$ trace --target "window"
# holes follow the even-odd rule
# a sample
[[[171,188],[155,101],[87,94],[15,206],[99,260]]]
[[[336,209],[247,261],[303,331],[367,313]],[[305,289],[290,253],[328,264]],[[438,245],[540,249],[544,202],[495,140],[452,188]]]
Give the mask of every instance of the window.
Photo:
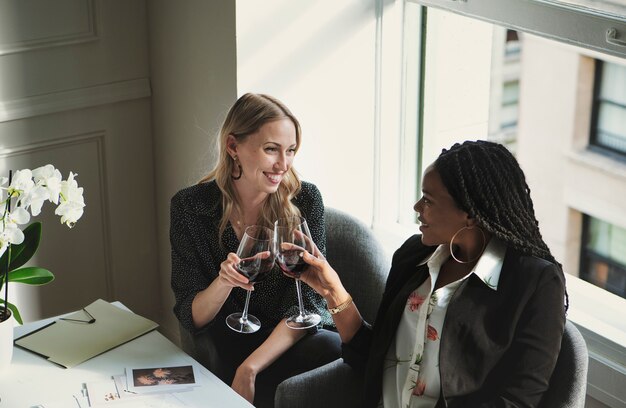
[[[488,139],[506,145],[513,153],[515,150],[515,144],[517,136],[520,86],[521,60],[521,45],[520,36],[517,31],[494,26],[493,39],[493,48],[491,62],[491,91],[489,113],[489,130]]]
[[[581,253],[581,262],[580,277],[585,280],[595,285],[603,288],[622,297],[626,297],[626,242],[626,229],[590,216],[584,216],[583,245]]]
[[[443,148],[460,141],[487,138],[504,144],[514,152],[526,176],[543,236],[551,251],[564,266],[570,302],[568,318],[584,331],[595,372],[590,372],[588,395],[593,402],[600,401],[613,407],[626,386],[626,365],[613,363],[626,361],[626,325],[622,314],[626,305],[626,233],[626,201],[626,159],[588,151],[589,131],[593,126],[594,59],[605,59],[605,72],[610,63],[617,67],[626,66],[626,61],[580,47],[574,42],[561,43],[529,32],[518,25],[495,26],[480,19],[467,18],[466,9],[484,7],[485,1],[445,2],[446,6],[462,8],[462,12],[453,13],[431,6],[424,17],[425,37],[423,49],[424,78],[422,82],[423,105],[421,165],[429,164]],[[605,84],[607,95],[624,97],[625,83],[615,83],[616,73],[610,72],[611,85]],[[489,10],[517,18],[520,14],[506,6],[495,6]],[[531,23],[544,21],[544,14],[531,10],[527,14]],[[601,28],[577,22],[575,27],[591,32]],[[584,221],[581,212],[602,217],[602,221]],[[503,0],[513,8],[526,2]],[[602,126],[613,124],[603,115]],[[620,130],[626,129],[623,121]]]
[[[596,74],[592,125],[591,130],[591,145],[621,154],[626,154],[626,66],[596,60]]]

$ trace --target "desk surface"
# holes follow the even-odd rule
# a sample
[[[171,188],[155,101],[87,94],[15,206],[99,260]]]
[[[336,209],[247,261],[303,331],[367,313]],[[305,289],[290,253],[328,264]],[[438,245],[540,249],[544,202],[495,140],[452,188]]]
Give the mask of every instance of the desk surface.
[[[203,379],[203,385],[190,390],[176,393],[176,402],[169,401],[156,404],[147,402],[135,401],[133,407],[164,407],[248,408],[252,406],[229,387],[161,334],[155,330],[70,369],[62,368],[28,351],[15,346],[11,367],[0,375],[0,408],[35,407],[40,405],[46,408],[60,406],[71,408],[79,407],[72,395],[79,395],[84,383],[109,380],[111,376],[124,374],[126,367],[141,367],[195,365]],[[55,319],[56,317],[15,327],[14,338],[19,337],[34,330]],[[119,407],[117,402],[105,406]],[[89,407],[83,402],[81,408]],[[118,302],[114,302],[117,306],[124,307]]]

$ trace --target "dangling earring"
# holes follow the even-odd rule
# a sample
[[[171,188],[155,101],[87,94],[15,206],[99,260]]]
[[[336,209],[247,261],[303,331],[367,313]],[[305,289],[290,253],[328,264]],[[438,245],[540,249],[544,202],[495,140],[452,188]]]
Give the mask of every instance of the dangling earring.
[[[454,255],[453,248],[453,242],[457,235],[462,231],[467,229],[470,230],[476,227],[472,226],[465,226],[461,228],[453,235],[449,245],[450,254],[455,261],[461,264],[466,264],[474,262],[480,258],[485,249],[486,245],[486,238],[484,233],[480,227],[476,228],[480,231],[482,238],[482,247],[477,256],[473,259],[465,261],[460,260]]]
[[[242,174],[242,168],[238,161],[238,160],[237,156],[234,156],[233,158],[235,165],[238,167],[239,173],[237,176],[230,175],[233,180],[238,180],[241,178]]]

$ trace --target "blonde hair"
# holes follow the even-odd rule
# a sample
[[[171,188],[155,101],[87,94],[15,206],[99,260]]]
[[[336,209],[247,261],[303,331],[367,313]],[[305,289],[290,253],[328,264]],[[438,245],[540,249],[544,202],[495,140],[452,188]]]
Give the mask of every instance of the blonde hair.
[[[232,175],[236,165],[232,157],[227,152],[227,140],[230,134],[239,142],[243,142],[248,136],[256,132],[265,124],[272,121],[283,119],[291,119],[296,131],[296,153],[300,146],[301,138],[301,130],[299,122],[285,105],[273,97],[263,94],[246,93],[238,99],[230,109],[221,128],[218,143],[219,156],[217,164],[205,177],[200,180],[199,184],[215,180],[222,193],[222,204],[223,212],[219,227],[219,233],[220,241],[229,220],[234,213],[243,216],[241,207],[241,203],[234,187]],[[275,193],[270,194],[263,204],[257,223],[272,228],[274,221],[280,218],[296,215],[301,215],[299,209],[291,203],[292,198],[298,194],[301,188],[301,182],[295,170],[292,166],[283,177],[278,189]]]

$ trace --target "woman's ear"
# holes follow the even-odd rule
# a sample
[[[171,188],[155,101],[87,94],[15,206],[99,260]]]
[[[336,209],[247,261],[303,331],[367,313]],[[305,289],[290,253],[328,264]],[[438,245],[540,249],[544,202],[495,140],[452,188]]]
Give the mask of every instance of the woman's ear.
[[[232,135],[228,135],[226,142],[226,148],[228,153],[232,156],[236,156],[237,154],[237,141],[235,137],[231,134]]]
[[[467,214],[466,226],[469,227],[474,227],[478,225],[476,218],[472,217],[468,215]]]

